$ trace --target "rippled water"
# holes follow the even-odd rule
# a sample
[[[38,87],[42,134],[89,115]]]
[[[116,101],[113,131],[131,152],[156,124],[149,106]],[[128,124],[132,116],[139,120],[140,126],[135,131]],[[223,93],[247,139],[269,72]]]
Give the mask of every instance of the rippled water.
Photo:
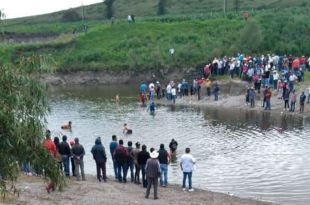
[[[299,205],[310,204],[310,139],[309,135],[310,125],[310,120],[298,117],[284,116],[262,112],[243,112],[238,110],[218,109],[203,109],[180,107],[158,107],[155,116],[151,116],[145,107],[138,105],[134,86],[120,86],[118,87],[95,87],[62,89],[51,93],[50,105],[51,113],[48,119],[48,125],[55,137],[65,134],[70,138],[79,137],[86,150],[85,163],[87,173],[95,174],[95,164],[92,158],[90,151],[96,137],[101,135],[104,145],[108,150],[112,134],[124,139],[126,143],[130,140],[134,142],[139,141],[149,147],[158,148],[161,142],[167,146],[171,139],[174,138],[179,142],[178,157],[186,147],[191,147],[192,153],[197,159],[197,169],[193,176],[193,186],[219,192],[230,193],[243,197],[248,197],[285,204]],[[169,166],[169,182],[174,183],[181,183],[182,173],[177,162]],[[133,130],[133,136],[122,136],[122,126],[124,122],[128,123]],[[73,132],[61,131],[60,126],[70,120],[73,121]],[[107,166],[108,175],[112,175],[111,157],[108,151],[109,161]],[[117,93],[121,96],[121,104],[115,104],[114,98]]]

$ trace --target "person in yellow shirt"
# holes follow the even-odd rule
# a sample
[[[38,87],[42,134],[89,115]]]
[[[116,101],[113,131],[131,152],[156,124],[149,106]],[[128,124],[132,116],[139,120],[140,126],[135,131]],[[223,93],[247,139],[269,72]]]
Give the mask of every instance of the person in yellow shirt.
[[[211,91],[212,81],[208,79],[207,79],[205,84],[207,92],[207,96],[210,97],[211,93]]]

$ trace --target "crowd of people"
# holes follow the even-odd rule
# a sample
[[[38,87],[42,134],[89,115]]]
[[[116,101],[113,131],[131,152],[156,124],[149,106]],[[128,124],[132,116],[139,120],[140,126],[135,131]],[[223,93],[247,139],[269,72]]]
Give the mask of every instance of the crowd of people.
[[[96,164],[97,180],[100,182],[107,182],[107,174],[114,175],[116,181],[120,183],[125,183],[130,182],[141,186],[146,189],[145,199],[149,197],[151,187],[153,186],[154,190],[154,199],[158,199],[158,184],[162,187],[168,187],[168,168],[170,163],[176,163],[176,155],[178,144],[173,138],[169,144],[169,152],[166,148],[164,144],[160,144],[158,150],[152,147],[148,150],[145,144],[141,145],[138,141],[133,145],[133,141],[128,141],[126,147],[122,139],[118,140],[116,135],[112,135],[112,140],[109,145],[110,156],[108,156],[105,146],[103,145],[100,137],[97,137],[93,146],[90,151]],[[58,137],[54,137],[54,140],[51,139],[51,133],[48,129],[46,133],[46,138],[43,144],[46,149],[58,163],[61,171],[66,177],[75,176],[77,181],[85,181],[86,180],[84,168],[84,156],[86,153],[84,148],[77,137],[73,140],[67,141],[67,135],[63,135],[61,143]],[[192,172],[194,169],[195,159],[190,153],[190,148],[186,148],[185,152],[180,159],[180,167],[183,172],[183,177],[182,186],[184,191],[186,191],[186,182],[188,178],[188,191],[195,191],[192,187]],[[113,164],[113,173],[107,173],[106,165],[108,157],[111,157]],[[46,189],[48,193],[55,190],[55,183],[51,181],[47,186]],[[72,169],[70,171],[70,165]]]
[[[154,105],[155,107],[154,100],[159,99],[166,98],[166,100],[175,104],[177,98],[181,98],[187,96],[192,96],[197,95],[199,101],[202,96],[202,86],[206,86],[206,91],[205,96],[209,97],[212,95],[214,96],[214,100],[217,102],[220,90],[220,87],[217,81],[212,82],[210,79],[200,78],[202,79],[194,79],[191,85],[187,80],[183,79],[182,81],[176,81],[170,80],[166,85],[162,86],[158,80],[156,83],[152,82],[147,86],[147,84],[145,81],[141,82],[140,87],[140,102],[144,105],[150,99],[150,110],[154,112],[155,110]]]
[[[206,64],[203,69],[202,76],[198,76],[190,83],[185,79],[178,81],[171,81],[162,86],[159,81],[150,83],[142,82],[140,85],[140,100],[144,105],[147,99],[151,100],[165,98],[175,104],[177,98],[181,98],[184,96],[197,95],[199,101],[202,96],[209,96],[214,95],[214,101],[218,100],[220,89],[219,83],[215,80],[218,75],[229,75],[231,79],[238,78],[249,83],[246,92],[246,104],[253,108],[257,99],[262,95],[263,102],[262,107],[266,110],[271,110],[272,103],[272,96],[282,92],[279,98],[283,100],[284,104],[284,109],[295,113],[296,104],[299,98],[299,113],[304,112],[305,101],[310,102],[310,86],[307,92],[303,91],[297,97],[296,84],[304,81],[305,72],[310,71],[310,57],[306,58],[305,56],[295,57],[291,55],[287,56],[269,55],[257,57],[245,56],[239,53],[238,56],[230,58],[224,57],[219,59],[215,58],[212,62]]]

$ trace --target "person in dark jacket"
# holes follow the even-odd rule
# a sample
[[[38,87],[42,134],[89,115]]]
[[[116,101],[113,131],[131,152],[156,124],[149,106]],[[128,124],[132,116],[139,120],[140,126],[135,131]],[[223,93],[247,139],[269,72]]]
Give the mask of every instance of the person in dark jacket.
[[[82,180],[85,181],[84,164],[83,158],[85,154],[85,152],[84,148],[79,142],[79,138],[75,138],[75,143],[72,147],[72,154],[74,159],[75,169],[75,174],[78,182],[79,180],[80,182],[80,168],[81,170]]]
[[[161,144],[158,152],[159,154],[158,158],[160,165],[160,174],[161,172],[160,179],[160,186],[166,187],[168,183],[168,178],[167,180],[168,174],[168,165],[170,160],[169,153],[165,149],[164,144]]]
[[[115,179],[118,180],[117,162],[116,161],[114,157],[114,152],[115,150],[118,146],[117,138],[116,135],[112,135],[112,142],[110,144],[110,151],[113,163],[113,167],[115,176]]]
[[[218,95],[220,90],[219,86],[217,82],[215,82],[213,86],[213,90],[214,98],[215,101],[218,101]]]
[[[71,150],[69,144],[67,142],[67,137],[65,134],[62,138],[63,141],[58,145],[58,151],[61,157],[62,163],[63,163],[64,171],[66,176],[70,176],[70,161],[69,161],[71,154]]]
[[[123,140],[119,140],[119,142],[118,146],[115,150],[113,155],[116,161],[117,165],[118,179],[120,183],[122,182],[126,183],[126,170],[125,166],[127,162],[128,159],[126,158],[128,157],[126,148],[123,145]],[[122,177],[122,173],[123,171],[123,175]]]
[[[158,178],[160,175],[160,164],[158,159],[156,158],[160,155],[159,154],[155,149],[150,156],[152,158],[147,160],[146,168],[146,174],[148,182],[147,187],[145,198],[148,198],[150,193],[151,186],[153,185],[154,187],[154,200],[158,199],[157,191],[158,185]]]
[[[284,106],[285,112],[287,107],[289,109],[290,108],[289,105],[290,92],[288,89],[284,91],[283,98],[284,102]]]
[[[100,183],[102,178],[103,179],[105,183],[107,178],[106,175],[106,161],[107,159],[105,149],[103,145],[102,146],[101,138],[99,137],[95,140],[95,144],[92,148],[91,152],[96,163],[97,176],[97,180],[98,179]],[[102,171],[102,176],[101,174]]]
[[[178,144],[176,140],[174,139],[173,138],[169,144],[170,152],[171,155],[176,155],[176,152]]]
[[[306,98],[305,94],[304,93],[303,91],[300,97],[300,113],[303,113],[304,111],[304,106]]]
[[[142,150],[143,151],[139,152],[138,157],[138,163],[141,169],[142,177],[142,183],[144,188],[148,187],[147,186],[147,183],[145,169],[147,160],[151,157],[150,156],[149,152],[147,152],[147,148],[146,145],[142,145]]]
[[[131,182],[134,182],[134,157],[133,152],[132,141],[128,141],[127,154],[127,161],[125,167],[126,171],[125,172],[125,178],[127,177],[127,173],[129,169],[130,171]]]

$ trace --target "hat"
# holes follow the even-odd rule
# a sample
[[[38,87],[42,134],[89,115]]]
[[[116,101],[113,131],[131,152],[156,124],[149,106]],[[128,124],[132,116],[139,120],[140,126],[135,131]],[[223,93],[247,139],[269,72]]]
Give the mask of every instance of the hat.
[[[159,154],[155,149],[150,155],[150,157],[154,159],[158,157],[159,155]]]

